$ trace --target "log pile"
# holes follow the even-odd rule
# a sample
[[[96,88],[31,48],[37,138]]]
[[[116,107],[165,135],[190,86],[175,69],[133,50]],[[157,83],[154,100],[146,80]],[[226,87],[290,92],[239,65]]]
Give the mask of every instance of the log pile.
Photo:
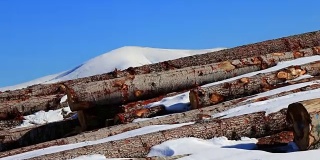
[[[244,105],[264,101],[299,92],[320,89],[320,84],[314,83],[266,96],[256,96],[260,93],[287,86],[291,86],[308,82],[320,82],[320,61],[315,61],[299,65],[290,66],[276,70],[272,68],[280,62],[320,55],[320,31],[308,33],[251,44],[224,50],[147,65],[120,70],[116,69],[113,72],[51,84],[40,84],[12,91],[0,92],[0,121],[1,126],[0,157],[4,157],[51,146],[97,140],[136,129],[152,125],[192,123],[176,128],[78,148],[36,157],[32,159],[68,159],[87,154],[102,154],[109,158],[142,158],[147,155],[151,147],[168,140],[185,137],[194,137],[208,139],[218,136],[224,136],[235,141],[244,136],[258,139],[257,148],[269,152],[285,152],[284,146],[293,141],[302,150],[320,148],[319,126],[320,122],[318,118],[320,110],[319,99],[314,99],[293,103],[286,108],[267,114],[263,112],[255,112],[228,118],[219,113]],[[70,105],[71,110],[78,113],[78,119],[67,119],[63,121],[25,128],[12,128],[21,122],[24,115],[28,115],[37,111],[55,109],[64,107]],[[152,103],[159,101],[165,98],[188,93],[189,90],[190,110],[182,113],[170,113],[164,105],[149,107]],[[60,103],[61,98],[67,94],[67,104]],[[133,122],[136,118],[150,118],[143,121]],[[295,79],[305,75],[313,76],[311,78]],[[253,72],[259,73],[254,75],[249,73]],[[38,136],[42,134],[47,136]]]

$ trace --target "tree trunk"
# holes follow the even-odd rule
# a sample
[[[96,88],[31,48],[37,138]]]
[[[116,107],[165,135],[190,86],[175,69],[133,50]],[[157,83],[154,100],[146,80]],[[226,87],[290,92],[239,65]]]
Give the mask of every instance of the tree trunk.
[[[156,132],[124,139],[88,146],[45,155],[31,159],[68,159],[77,157],[82,155],[93,154],[102,154],[109,158],[116,158],[145,157],[152,146],[156,145],[168,140],[186,137],[193,137],[207,139],[215,137],[224,136],[230,139],[237,139],[241,137],[262,137],[268,135],[277,133],[289,128],[285,120],[286,116],[286,109],[267,115],[263,112],[258,112],[225,119],[203,121],[201,122],[173,129]]]
[[[17,100],[7,101],[0,103],[0,110],[1,108],[0,115],[0,120],[11,119],[13,119],[22,115],[26,115],[34,113],[41,110],[46,110],[44,111],[51,110],[61,108],[64,106],[61,106],[60,101],[63,96],[63,94],[57,94],[55,95],[51,95],[38,97],[34,96],[24,100]]]
[[[78,134],[80,127],[79,123],[77,119],[73,120],[69,119],[71,120],[67,120],[55,122],[43,125],[24,128],[20,128],[14,129],[8,131],[4,131],[0,132],[1,141],[0,145],[1,151],[4,151],[18,148],[48,141],[73,135]]]
[[[289,142],[293,141],[294,136],[292,131],[285,131],[272,135],[260,138],[258,138],[257,147],[258,150],[261,150],[274,153],[286,153],[287,151]]]
[[[34,85],[21,89],[14,90],[10,91],[0,92],[0,102],[12,101],[19,100],[25,100],[31,97],[36,96],[38,97],[43,96],[51,95],[56,94],[61,94],[61,90],[60,92],[59,87],[61,84],[57,83],[55,84],[40,84]]]
[[[319,99],[314,99],[293,103],[288,106],[287,120],[288,122],[293,124],[294,132],[294,142],[296,143],[300,150],[304,151],[302,150],[316,149],[320,147],[320,123],[319,119],[320,109],[320,99],[318,98]]]
[[[144,108],[136,110],[130,112],[122,113],[117,114],[114,119],[115,124],[131,123],[134,119],[141,118],[149,118],[157,116],[160,116],[165,114],[165,106],[161,105],[157,106],[156,106],[148,108]]]
[[[261,101],[291,94],[303,91],[307,91],[316,89],[320,88],[320,84],[314,84],[310,85],[296,89],[279,93],[277,94],[264,97],[257,98],[246,100],[253,97],[252,96],[236,99],[215,105],[199,109],[192,110],[183,113],[179,113],[168,115],[164,117],[153,118],[149,120],[132,123],[126,124],[122,124],[114,126],[102,128],[98,130],[90,132],[85,132],[80,135],[73,136],[71,137],[67,137],[63,139],[59,139],[47,142],[14,150],[0,153],[0,157],[2,157],[21,153],[30,151],[36,149],[52,146],[59,144],[69,144],[82,142],[87,141],[92,141],[108,137],[114,135],[122,133],[128,131],[151,125],[172,124],[189,122],[202,120],[206,120],[207,118],[211,118],[211,115],[217,113],[239,106],[255,102]]]
[[[191,105],[191,108],[195,109],[204,107],[216,104],[232,99],[258,93],[272,89],[273,85],[280,84],[278,83],[283,83],[288,80],[291,80],[300,76],[300,75],[307,74],[314,76],[319,75],[320,71],[320,61],[318,61],[298,66],[293,66],[283,69],[276,71],[265,73],[258,74],[254,76],[241,78],[231,81],[214,85],[207,87],[199,87],[190,91],[189,97]]]
[[[79,83],[76,85],[64,86],[68,96],[68,100],[71,110],[81,110],[99,105],[119,105],[130,102],[155,97],[172,92],[175,92],[192,88],[196,86],[229,78],[251,72],[263,69],[276,65],[278,61],[283,61],[293,59],[298,57],[315,55],[319,53],[319,50],[310,48],[297,52],[275,53],[257,57],[253,57],[237,60],[227,61],[201,66],[197,66],[174,70],[158,73],[154,73],[118,78],[109,80],[85,83]]]

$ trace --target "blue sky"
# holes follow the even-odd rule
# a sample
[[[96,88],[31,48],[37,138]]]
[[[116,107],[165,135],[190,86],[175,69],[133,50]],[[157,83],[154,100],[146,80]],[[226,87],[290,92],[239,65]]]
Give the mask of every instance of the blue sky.
[[[248,1],[233,0],[229,1],[197,0],[91,0],[0,0],[0,87],[12,85],[31,80],[36,78],[70,69],[98,55],[123,46],[140,46],[166,48],[196,49],[222,47],[232,47],[259,41],[312,31],[320,29],[320,15],[318,10],[320,1],[270,0],[266,1],[246,0]]]

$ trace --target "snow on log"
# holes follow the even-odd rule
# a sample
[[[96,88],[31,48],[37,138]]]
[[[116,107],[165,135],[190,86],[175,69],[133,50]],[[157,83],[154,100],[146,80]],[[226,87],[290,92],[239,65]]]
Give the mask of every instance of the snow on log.
[[[294,141],[299,148],[299,149],[303,151],[304,150],[315,149],[320,148],[320,121],[319,117],[320,111],[320,99],[310,99],[312,100],[307,100],[290,104],[288,107],[287,118],[288,123],[294,124],[293,125],[294,137]]]
[[[209,139],[215,137],[224,136],[230,139],[238,139],[241,137],[261,137],[277,133],[288,129],[288,126],[285,120],[286,116],[286,109],[266,115],[265,112],[259,112],[223,119],[202,121],[197,123],[173,129],[166,130],[133,137],[104,143],[77,148],[56,153],[49,154],[33,158],[31,159],[69,159],[88,154],[100,154],[104,155],[108,158],[141,158],[146,156],[152,146],[156,145],[168,140],[186,137],[193,137],[205,139]]]
[[[237,60],[227,61],[200,66],[196,66],[162,72],[160,73],[154,73],[139,75],[132,75],[125,77],[108,80],[84,83],[78,83],[75,85],[63,85],[62,87],[66,92],[68,96],[68,102],[72,111],[87,109],[99,105],[109,106],[114,105],[119,105],[134,101],[152,98],[172,92],[178,92],[183,90],[190,89],[196,86],[218,81],[251,72],[267,68],[275,65],[279,62],[294,59],[295,52],[287,52],[278,54],[273,53],[257,57],[251,57]],[[315,47],[313,48],[304,49],[299,51],[299,56],[310,56],[319,54],[319,49]],[[221,101],[221,97],[215,95],[216,101]]]
[[[191,90],[189,96],[190,101],[192,109],[200,108],[220,103],[228,100],[253,94],[258,93],[272,89],[273,85],[280,84],[278,83],[283,83],[288,80],[291,80],[305,74],[308,74],[314,76],[319,75],[320,71],[320,60],[315,62],[309,63],[299,66],[291,66],[286,68],[271,72],[266,73],[262,73],[249,77],[245,77],[241,78],[231,81],[214,85],[207,87],[199,87]],[[312,50],[306,50],[306,52],[312,52]],[[318,49],[316,53],[320,53]],[[308,53],[304,55],[309,55]]]

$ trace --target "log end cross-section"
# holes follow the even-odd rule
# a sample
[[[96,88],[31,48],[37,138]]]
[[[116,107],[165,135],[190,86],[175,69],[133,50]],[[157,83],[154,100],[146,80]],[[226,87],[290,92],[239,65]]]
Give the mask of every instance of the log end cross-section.
[[[320,116],[319,118],[320,110],[320,99],[313,99],[304,101],[301,102],[293,103],[288,106],[287,117],[287,121],[293,125],[294,137],[294,141],[301,151],[302,150],[307,150],[312,149],[319,148],[320,132]]]

